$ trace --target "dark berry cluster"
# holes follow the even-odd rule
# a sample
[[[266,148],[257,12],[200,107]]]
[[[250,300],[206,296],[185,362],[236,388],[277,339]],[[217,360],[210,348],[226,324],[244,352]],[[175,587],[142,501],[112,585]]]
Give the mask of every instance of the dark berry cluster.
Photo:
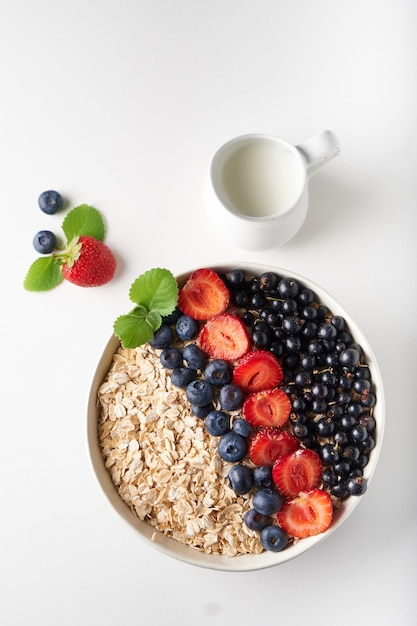
[[[376,399],[371,373],[361,346],[356,343],[344,318],[331,312],[328,307],[321,303],[313,291],[291,277],[282,277],[272,272],[266,272],[257,277],[248,277],[242,269],[236,269],[224,274],[223,279],[231,292],[231,302],[247,326],[255,348],[270,350],[280,361],[284,374],[282,388],[291,399],[292,411],[290,418],[293,432],[303,445],[318,452],[324,466],[322,480],[330,494],[340,499],[364,493],[367,487],[363,472],[375,443],[376,425],[372,414]]]
[[[288,429],[295,446],[312,450],[318,455],[323,488],[334,498],[342,500],[351,495],[363,495],[367,486],[363,472],[375,443],[376,423],[372,414],[376,399],[371,373],[361,346],[356,343],[344,318],[334,314],[320,301],[312,290],[291,277],[282,277],[270,271],[255,278],[239,268],[220,275],[230,294],[230,308],[245,324],[252,349],[271,352],[279,361],[284,376],[280,386],[292,403]],[[171,316],[166,317],[150,343],[159,350],[161,364],[170,370],[173,385],[184,389],[193,414],[204,421],[207,432],[218,439],[218,452],[222,459],[233,464],[229,472],[230,485],[237,495],[243,495],[253,491],[252,508],[247,511],[244,521],[250,529],[259,531],[262,544],[266,550],[280,551],[288,544],[289,536],[283,529],[272,522],[272,516],[283,507],[284,498],[275,485],[271,465],[260,464],[254,467],[244,461],[253,442],[256,429],[238,413],[244,402],[244,391],[233,382],[233,364],[221,358],[210,358],[198,343],[201,323],[177,309]]]

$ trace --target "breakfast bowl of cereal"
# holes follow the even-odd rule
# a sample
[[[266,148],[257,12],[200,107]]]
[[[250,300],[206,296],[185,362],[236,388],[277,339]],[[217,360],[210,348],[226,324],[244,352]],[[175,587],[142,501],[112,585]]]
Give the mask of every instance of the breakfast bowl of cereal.
[[[88,401],[87,417],[88,445],[94,473],[101,489],[113,509],[140,539],[167,555],[196,566],[226,571],[249,571],[275,566],[303,554],[339,528],[366,494],[375,471],[383,439],[385,416],[383,385],[374,353],[362,331],[333,297],[311,280],[282,268],[238,263],[232,265],[197,268],[174,278],[170,271],[158,267],[142,274],[130,287],[131,310],[117,319],[94,373]]]

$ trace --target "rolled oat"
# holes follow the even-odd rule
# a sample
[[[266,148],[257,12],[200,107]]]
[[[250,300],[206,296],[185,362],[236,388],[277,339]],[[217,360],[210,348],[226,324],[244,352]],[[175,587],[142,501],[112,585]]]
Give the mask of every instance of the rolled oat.
[[[169,372],[163,368],[155,350],[149,344],[133,349],[118,348],[109,371],[98,392],[99,418],[98,431],[99,443],[105,465],[120,496],[133,513],[165,535],[206,553],[222,555],[230,557],[263,551],[258,535],[243,523],[243,516],[250,507],[250,496],[237,496],[229,486],[227,477],[230,465],[221,459],[217,450],[217,441],[206,432],[200,420],[191,414],[184,392],[172,385]]]

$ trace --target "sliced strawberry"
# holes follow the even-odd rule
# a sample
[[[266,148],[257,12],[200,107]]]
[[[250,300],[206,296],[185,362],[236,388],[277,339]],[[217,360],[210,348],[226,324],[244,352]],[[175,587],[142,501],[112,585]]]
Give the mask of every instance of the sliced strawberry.
[[[223,359],[229,361],[236,360],[245,354],[249,348],[250,340],[245,325],[239,317],[233,314],[227,314],[225,313],[217,316],[207,321],[200,332],[199,338],[200,346],[207,354],[216,359]]]
[[[283,371],[276,357],[270,352],[266,350],[255,350],[244,355],[235,368],[233,376],[233,382],[242,388],[245,393],[252,393],[276,387],[283,380]]]
[[[224,312],[229,304],[230,295],[226,286],[220,277],[215,271],[208,269],[199,269],[192,273],[185,284],[179,292],[178,306],[183,313],[196,320],[207,320]]]
[[[303,538],[321,533],[328,529],[332,521],[333,513],[332,503],[329,495],[324,491],[320,489],[314,489],[306,492],[302,492],[294,499],[285,501],[283,505],[277,514],[278,523],[288,534],[298,538]]]
[[[287,395],[279,388],[274,388],[254,393],[249,395],[245,401],[242,408],[243,414],[247,421],[253,426],[270,426],[279,427],[283,426],[288,419],[291,409],[291,402]]]
[[[273,479],[280,492],[285,496],[296,497],[300,492],[310,490],[317,487],[320,483],[323,467],[319,455],[311,449],[299,449],[294,452],[285,455],[277,459],[274,464],[272,472]]]
[[[298,440],[290,433],[273,427],[266,427],[260,429],[253,437],[249,446],[249,457],[253,464],[257,466],[268,465],[273,465],[276,460],[281,456],[294,451],[298,448],[299,444]]]

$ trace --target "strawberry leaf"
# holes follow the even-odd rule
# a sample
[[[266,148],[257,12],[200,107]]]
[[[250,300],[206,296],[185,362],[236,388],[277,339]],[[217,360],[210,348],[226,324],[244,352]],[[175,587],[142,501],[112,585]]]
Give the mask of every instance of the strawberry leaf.
[[[145,307],[137,306],[131,313],[118,317],[114,323],[113,329],[115,334],[119,337],[124,348],[134,348],[151,340],[155,331],[148,319],[148,313]]]
[[[159,268],[155,268],[148,271],[137,278],[132,285],[129,294],[132,301],[145,307],[150,311],[156,311],[161,315],[168,315],[175,309],[178,298],[178,285],[175,278],[169,270]]]
[[[62,282],[63,278],[60,267],[52,256],[38,258],[31,266],[28,271],[23,284],[24,288],[28,291],[32,291],[37,292],[50,290],[52,289]]]
[[[62,224],[62,228],[66,236],[68,242],[80,236],[90,236],[101,241],[104,241],[105,233],[105,226],[103,218],[98,210],[86,204],[82,204],[72,209],[66,216]]]

